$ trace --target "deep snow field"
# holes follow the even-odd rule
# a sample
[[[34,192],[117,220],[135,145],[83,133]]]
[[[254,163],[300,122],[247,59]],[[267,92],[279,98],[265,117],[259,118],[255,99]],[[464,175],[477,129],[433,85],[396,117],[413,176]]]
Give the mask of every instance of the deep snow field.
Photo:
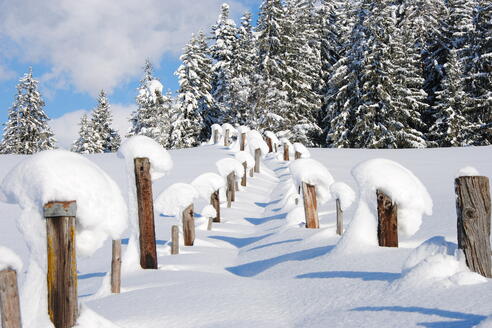
[[[98,314],[86,315],[83,327],[113,327],[99,316],[119,327],[376,327],[492,327],[492,321],[486,318],[492,314],[492,280],[479,278],[456,269],[454,260],[444,255],[442,260],[430,259],[418,270],[402,272],[402,267],[413,250],[431,237],[444,236],[447,242],[456,243],[456,219],[454,180],[459,169],[472,165],[482,175],[492,178],[492,147],[470,147],[457,149],[402,150],[366,150],[310,149],[311,157],[323,163],[337,182],[345,182],[357,193],[357,184],[350,172],[359,163],[372,158],[384,158],[396,161],[414,173],[426,187],[433,201],[433,214],[425,217],[419,231],[410,238],[400,238],[400,248],[361,247],[351,251],[337,250],[336,219],[335,203],[333,199],[319,207],[320,229],[306,229],[300,225],[302,219],[288,217],[282,206],[285,200],[285,184],[291,179],[287,163],[267,154],[262,163],[262,173],[248,180],[248,186],[236,194],[236,201],[229,210],[222,197],[222,223],[214,223],[212,231],[206,231],[207,222],[204,218],[196,217],[197,236],[194,247],[180,246],[180,255],[170,255],[169,239],[172,225],[181,221],[165,213],[155,212],[157,247],[159,269],[122,273],[122,294],[112,295],[107,294],[107,276],[111,263],[111,244],[109,240],[91,257],[78,259],[79,283],[79,300],[84,310],[89,309]],[[154,198],[174,182],[190,183],[200,174],[217,171],[215,163],[221,159],[234,157],[233,152],[222,146],[207,145],[192,149],[169,151],[175,165],[167,175],[153,183]],[[8,247],[20,256],[27,270],[29,251],[16,225],[20,212],[19,205],[0,203],[0,245]],[[126,200],[127,194],[127,177],[124,160],[114,154],[86,155],[117,182]],[[0,159],[0,179],[25,157],[4,154]],[[345,212],[345,228],[349,228],[358,200]],[[198,214],[208,202],[201,199],[195,202],[195,209]],[[123,239],[123,254],[128,240]],[[20,289],[25,284],[20,274]]]

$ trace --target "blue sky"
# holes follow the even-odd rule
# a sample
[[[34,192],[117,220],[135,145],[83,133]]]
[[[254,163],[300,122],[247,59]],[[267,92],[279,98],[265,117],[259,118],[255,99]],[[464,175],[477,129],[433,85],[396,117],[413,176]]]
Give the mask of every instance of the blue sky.
[[[192,33],[202,29],[207,32],[218,16],[222,0],[109,0],[104,1],[92,0],[76,1],[66,0],[20,0],[2,2],[0,8],[0,121],[5,122],[8,110],[15,98],[17,81],[32,65],[34,76],[40,81],[40,88],[46,103],[45,109],[49,117],[56,118],[77,110],[88,110],[94,107],[96,94],[102,87],[110,92],[110,101],[121,106],[134,105],[135,90],[141,77],[141,67],[146,57],[152,60],[156,68],[155,72],[166,88],[174,92],[178,87],[177,79],[173,74],[180,63],[178,58],[184,45]],[[238,22],[242,12],[247,9],[256,14],[262,0],[235,0],[229,2],[233,18]]]

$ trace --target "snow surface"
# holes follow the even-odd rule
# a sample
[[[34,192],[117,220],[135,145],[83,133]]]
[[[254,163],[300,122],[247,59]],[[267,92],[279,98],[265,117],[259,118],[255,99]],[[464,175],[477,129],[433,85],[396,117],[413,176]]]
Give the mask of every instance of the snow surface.
[[[225,187],[225,182],[222,176],[215,173],[209,172],[210,173],[205,173],[195,178],[191,184],[194,188],[195,187],[201,197],[206,200],[209,201],[212,194],[217,191]]]
[[[334,199],[339,199],[340,201],[340,206],[342,211],[345,211],[352,205],[356,198],[355,193],[348,185],[342,182],[336,182],[330,185],[330,191]]]
[[[204,207],[201,212],[202,217],[209,218],[214,218],[217,216],[217,212],[215,208],[211,205],[210,204],[205,206]]]
[[[6,247],[2,246],[0,246],[0,271],[7,269],[12,269],[18,272],[22,271],[22,261],[13,251]]]
[[[244,168],[242,165],[242,163],[235,159],[231,158],[225,158],[216,162],[216,165],[220,175],[226,179],[228,175],[233,172],[235,173],[236,180],[240,180],[244,175]]]
[[[473,167],[469,166],[468,166],[460,169],[457,174],[456,177],[469,176],[478,176],[480,175],[477,169]]]
[[[300,186],[304,182],[308,184],[316,186],[317,201],[321,204],[325,203],[331,199],[330,186],[334,181],[333,177],[325,166],[319,162],[313,159],[298,159],[290,164],[290,170],[296,186]]]
[[[252,155],[248,152],[244,151],[240,151],[234,154],[235,159],[241,163],[247,162],[247,169],[253,168],[255,165],[255,160]]]
[[[180,218],[183,211],[185,209],[190,205],[200,196],[198,191],[195,187],[190,184],[182,183],[175,183],[169,187],[158,196],[154,203],[155,209],[161,213],[167,215],[171,215]]]

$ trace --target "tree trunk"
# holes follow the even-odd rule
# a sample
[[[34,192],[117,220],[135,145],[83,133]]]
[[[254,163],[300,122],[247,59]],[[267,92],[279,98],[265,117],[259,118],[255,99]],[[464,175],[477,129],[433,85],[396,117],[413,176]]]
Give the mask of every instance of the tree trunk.
[[[378,221],[378,238],[379,246],[386,247],[398,247],[398,232],[397,209],[397,204],[392,203],[392,199],[383,192],[379,190],[376,190],[377,195]]]

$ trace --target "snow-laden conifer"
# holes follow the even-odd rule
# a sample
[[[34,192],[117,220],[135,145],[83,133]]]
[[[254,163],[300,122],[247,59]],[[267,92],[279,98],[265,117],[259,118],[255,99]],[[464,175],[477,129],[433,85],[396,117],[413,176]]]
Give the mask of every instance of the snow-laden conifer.
[[[121,143],[121,139],[117,131],[111,127],[112,121],[112,116],[109,102],[105,93],[102,89],[98,98],[98,105],[93,111],[91,120],[91,124],[93,128],[94,136],[96,139],[98,144],[100,144],[100,151],[98,150],[97,152],[101,152],[108,153],[117,151]]]

